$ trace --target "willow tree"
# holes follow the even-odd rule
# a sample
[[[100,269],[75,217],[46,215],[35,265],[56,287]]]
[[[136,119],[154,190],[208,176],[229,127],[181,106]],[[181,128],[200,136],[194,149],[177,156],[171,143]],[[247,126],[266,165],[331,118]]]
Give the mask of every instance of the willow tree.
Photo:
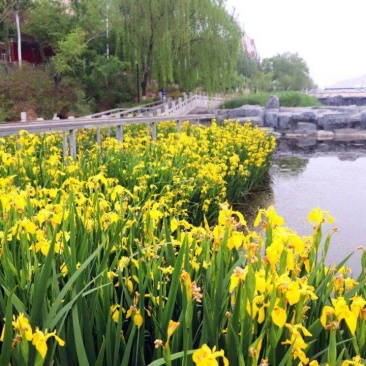
[[[143,70],[151,70],[151,78],[157,81],[161,86],[167,83],[178,83],[181,88],[189,90],[198,86],[202,86],[209,90],[223,89],[230,86],[237,67],[241,30],[234,18],[228,14],[223,1],[210,0],[120,0],[120,11],[124,23],[122,40],[123,46],[123,57],[133,64],[136,62],[142,65]]]

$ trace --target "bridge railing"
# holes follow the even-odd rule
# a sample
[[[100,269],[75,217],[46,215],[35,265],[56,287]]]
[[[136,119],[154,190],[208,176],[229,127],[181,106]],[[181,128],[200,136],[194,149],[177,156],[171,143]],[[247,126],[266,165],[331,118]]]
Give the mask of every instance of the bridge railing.
[[[327,94],[328,95],[338,95],[347,94],[366,93],[366,87],[357,87],[353,88],[329,88],[313,90],[310,90],[306,92],[307,94],[316,96],[321,95]]]
[[[163,102],[165,101],[155,101],[157,102],[153,102],[138,106],[131,108],[117,108],[89,115],[78,118],[79,119],[101,118],[108,117],[126,117],[130,114],[140,114],[141,112],[146,110],[155,108],[165,103]]]
[[[178,123],[177,130],[181,130],[182,121],[186,120],[198,123],[202,120],[206,120],[214,118],[215,114],[208,114],[188,115],[188,113],[198,107],[203,107],[210,111],[212,111],[220,105],[226,99],[221,96],[211,96],[202,92],[196,92],[187,94],[183,93],[183,96],[175,100],[171,99],[150,103],[132,108],[127,109],[123,108],[118,108],[102,112],[79,118],[69,117],[68,121],[57,118],[50,120],[44,120],[40,118],[35,121],[26,122],[26,113],[21,113],[21,123],[7,123],[0,126],[0,136],[19,134],[20,130],[25,130],[30,133],[51,132],[61,131],[63,134],[63,148],[64,156],[71,155],[74,159],[77,153],[76,140],[76,131],[80,129],[97,128],[97,142],[101,147],[101,128],[106,127],[109,129],[114,126],[116,133],[116,138],[123,142],[123,126],[131,124],[149,124],[153,142],[156,140],[156,127],[158,122],[174,120]]]
[[[215,108],[224,101],[223,97],[217,95],[211,96],[203,92],[195,92],[187,94],[183,92],[183,96],[176,99],[169,98],[162,100],[130,108],[117,108],[78,118],[78,119],[110,118],[118,118],[159,116],[179,115],[187,113],[197,107],[205,106],[209,109]]]
[[[157,123],[167,121],[175,121],[177,124],[177,131],[180,133],[183,121],[188,121],[198,123],[203,120],[210,120],[216,117],[214,114],[201,114],[197,115],[166,116],[154,117],[146,117],[116,118],[116,117],[80,119],[71,118],[66,120],[48,120],[25,122],[19,122],[0,124],[0,136],[18,135],[20,131],[25,130],[29,133],[56,132],[63,132],[63,153],[65,158],[69,155],[75,159],[77,154],[76,136],[77,130],[83,129],[96,128],[96,142],[101,148],[101,128],[106,127],[108,128],[115,127],[116,140],[123,141],[123,132],[124,126],[134,124],[145,124],[149,126],[149,130],[151,134],[152,141],[156,141],[157,137]]]

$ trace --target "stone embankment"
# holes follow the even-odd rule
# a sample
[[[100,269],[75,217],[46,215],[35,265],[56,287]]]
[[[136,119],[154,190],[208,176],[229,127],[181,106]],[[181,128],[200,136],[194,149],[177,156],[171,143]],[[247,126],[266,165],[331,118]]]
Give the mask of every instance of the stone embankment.
[[[366,139],[366,106],[356,106],[356,105],[336,107],[328,106],[286,108],[280,106],[279,101],[277,96],[271,96],[265,107],[249,105],[244,105],[238,108],[229,110],[219,110],[216,118],[220,121],[227,119],[237,120],[242,123],[249,121],[260,127],[266,127],[272,129],[277,137],[292,138],[317,138],[318,140],[335,139]]]

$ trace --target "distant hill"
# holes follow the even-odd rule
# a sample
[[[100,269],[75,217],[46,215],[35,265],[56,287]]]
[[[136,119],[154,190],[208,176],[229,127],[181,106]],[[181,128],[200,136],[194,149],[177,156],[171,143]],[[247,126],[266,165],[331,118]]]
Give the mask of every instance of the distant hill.
[[[338,82],[328,87],[331,88],[345,88],[362,87],[366,87],[366,75],[364,75],[362,76],[346,80],[343,80]]]

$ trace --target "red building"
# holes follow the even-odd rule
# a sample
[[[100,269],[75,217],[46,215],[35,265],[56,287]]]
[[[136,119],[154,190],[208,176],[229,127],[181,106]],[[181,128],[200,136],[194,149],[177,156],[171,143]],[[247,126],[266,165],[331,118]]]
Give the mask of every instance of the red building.
[[[29,37],[22,35],[22,45],[21,49],[22,53],[22,61],[28,62],[35,65],[40,64],[50,58],[53,54],[52,50],[48,47],[43,50],[43,56],[40,49],[38,45]],[[9,62],[18,62],[18,43],[12,40],[10,40],[9,48],[8,52],[9,56]],[[1,56],[2,54],[2,60],[6,61],[6,52],[4,44],[0,44]]]
[[[249,37],[245,32],[242,38],[242,48],[246,50],[249,56],[249,57],[254,59],[257,58],[257,51],[255,45],[254,40]]]

